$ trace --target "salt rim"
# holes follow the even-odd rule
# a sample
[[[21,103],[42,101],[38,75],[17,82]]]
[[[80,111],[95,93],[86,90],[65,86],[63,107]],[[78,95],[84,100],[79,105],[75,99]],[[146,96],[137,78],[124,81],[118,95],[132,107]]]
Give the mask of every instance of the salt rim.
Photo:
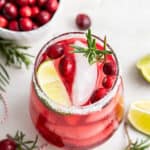
[[[103,107],[109,103],[117,91],[119,86],[121,82],[120,68],[119,65],[117,57],[113,50],[109,44],[107,44],[107,48],[112,51],[116,61],[117,65],[117,77],[113,87],[100,101],[98,101],[95,103],[85,106],[72,106],[68,107],[60,105],[56,103],[45,94],[40,87],[37,82],[36,78],[36,74],[35,70],[36,70],[37,61],[39,58],[41,54],[52,41],[53,44],[53,41],[58,40],[56,39],[62,40],[64,36],[70,35],[69,36],[71,37],[65,37],[65,39],[69,39],[75,37],[77,36],[75,35],[82,36],[86,34],[83,32],[69,32],[57,36],[52,39],[45,44],[40,51],[36,59],[35,64],[34,72],[32,82],[33,80],[33,85],[37,94],[38,95],[41,102],[42,103],[49,109],[53,109],[51,110],[58,112],[56,113],[67,114],[73,114],[84,115],[93,112],[100,111]],[[94,35],[91,36],[95,37],[98,41],[103,43],[104,41],[98,37]]]

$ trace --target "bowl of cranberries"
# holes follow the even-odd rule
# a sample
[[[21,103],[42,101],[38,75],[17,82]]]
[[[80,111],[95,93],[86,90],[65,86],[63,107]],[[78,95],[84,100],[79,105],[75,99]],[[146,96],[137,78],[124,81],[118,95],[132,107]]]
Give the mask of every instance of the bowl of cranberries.
[[[0,37],[8,39],[17,41],[19,43],[30,43],[39,39],[41,39],[39,37],[43,36],[50,28],[51,27],[51,23],[57,11],[59,6],[60,0],[0,0]]]

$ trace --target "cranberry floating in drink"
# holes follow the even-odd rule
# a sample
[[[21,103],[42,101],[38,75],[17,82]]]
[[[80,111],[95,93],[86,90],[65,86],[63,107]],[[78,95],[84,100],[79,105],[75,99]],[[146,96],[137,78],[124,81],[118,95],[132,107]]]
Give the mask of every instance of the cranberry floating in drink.
[[[84,150],[97,146],[109,138],[118,127],[123,117],[123,82],[119,70],[118,61],[114,52],[106,42],[106,38],[103,40],[91,34],[90,29],[85,37],[85,33],[69,33],[63,34],[49,41],[42,49],[39,53],[36,60],[32,83],[31,85],[30,112],[33,123],[42,136],[50,143],[58,147],[65,148],[69,150],[75,149]]]

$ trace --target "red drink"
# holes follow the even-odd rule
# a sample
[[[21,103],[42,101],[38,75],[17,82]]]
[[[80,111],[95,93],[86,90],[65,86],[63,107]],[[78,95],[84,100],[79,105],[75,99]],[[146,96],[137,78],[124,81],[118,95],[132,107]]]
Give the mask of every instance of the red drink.
[[[99,62],[95,64],[96,70],[96,78],[95,82],[90,81],[86,78],[87,76],[92,79],[95,79],[94,72],[92,77],[89,73],[93,68],[89,69],[87,65],[81,63],[85,63],[82,57],[80,59],[81,54],[77,54],[72,53],[73,48],[72,45],[79,43],[85,46],[86,42],[84,34],[80,33],[69,33],[58,36],[50,41],[43,47],[38,56],[36,60],[34,73],[32,82],[31,87],[31,92],[30,111],[32,120],[37,129],[48,142],[62,148],[72,150],[86,150],[92,147],[94,147],[100,144],[110,137],[118,127],[122,119],[123,115],[123,84],[119,73],[118,62],[115,54],[107,54],[105,62]],[[62,55],[60,51],[59,52],[60,56],[56,58],[53,58],[59,55],[53,52],[52,55],[53,59],[49,61],[52,61],[60,79],[66,90],[67,95],[70,102],[63,105],[53,99],[42,89],[38,80],[37,73],[40,65],[49,60],[49,54],[48,50],[51,45],[63,45],[64,50]],[[65,60],[62,60],[71,56],[72,66],[68,66],[73,70],[69,71],[62,67],[67,64]],[[95,36],[94,36],[97,40],[96,46],[98,50],[103,50],[103,41]],[[111,51],[113,51],[109,45],[106,47]],[[89,84],[89,88],[87,88],[87,84]],[[53,87],[53,84],[48,85]],[[110,66],[114,68],[109,69]],[[85,91],[81,88],[87,89]],[[85,73],[87,68],[87,74]],[[83,79],[84,75],[86,77]],[[81,80],[86,80],[85,82]],[[57,97],[59,94],[57,92]]]

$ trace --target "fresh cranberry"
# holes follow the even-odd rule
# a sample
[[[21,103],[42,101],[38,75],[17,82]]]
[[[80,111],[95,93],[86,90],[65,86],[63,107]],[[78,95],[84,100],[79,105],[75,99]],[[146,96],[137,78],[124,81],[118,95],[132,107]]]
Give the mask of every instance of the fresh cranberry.
[[[85,14],[79,14],[78,16],[77,14],[76,20],[76,24],[79,29],[84,30],[88,29],[91,25],[91,20],[89,16]]]
[[[21,30],[26,31],[32,30],[32,28],[33,24],[31,19],[29,18],[21,18],[20,21],[19,20]]]
[[[8,22],[6,18],[0,15],[0,27],[5,28],[7,26]]]
[[[102,83],[103,87],[108,89],[111,88],[114,82],[114,78],[111,76],[106,76],[105,78],[104,76]]]
[[[5,139],[1,141],[0,142],[0,150],[16,150],[17,146],[17,145],[13,140],[9,139]]]
[[[23,6],[28,5],[29,1],[30,0],[16,0],[16,3],[21,6]]]
[[[46,7],[48,11],[52,13],[56,11],[58,7],[58,1],[56,0],[48,0],[46,4]]]
[[[105,88],[100,88],[96,90],[95,90],[92,96],[91,97],[91,102],[94,103],[98,101],[106,95],[107,91]]]
[[[33,23],[32,28],[33,30],[38,28],[38,25],[35,23]]]
[[[64,53],[64,46],[62,45],[56,44],[54,44],[50,46],[47,48],[47,55],[50,57],[48,58],[55,59],[61,57]]]
[[[35,6],[34,5],[31,9],[32,13],[32,17],[34,17],[38,15],[40,11],[39,7]]]
[[[32,13],[32,11],[30,7],[28,6],[23,6],[20,10],[20,15],[23,17],[31,17]]]
[[[0,11],[2,9],[6,2],[6,0],[0,0]]]
[[[74,59],[70,56],[64,56],[60,61],[59,66],[59,70],[62,76],[69,78],[71,75],[72,77],[72,74],[75,68],[75,64]]]
[[[106,75],[115,75],[116,74],[116,70],[115,65],[111,62],[106,62],[105,64],[104,62],[103,71]]]
[[[45,5],[46,5],[47,0],[37,0],[38,5],[41,7]]]
[[[44,10],[40,12],[37,18],[38,21],[40,25],[42,25],[46,23],[50,20],[51,16],[49,12]]]
[[[29,5],[35,5],[36,1],[37,0],[28,0]]]
[[[17,21],[10,21],[8,27],[8,29],[15,31],[20,31],[19,25]]]
[[[6,3],[3,9],[3,12],[6,17],[6,18],[11,19],[15,19],[17,17],[18,13],[17,7],[12,3],[8,3],[10,2]]]

